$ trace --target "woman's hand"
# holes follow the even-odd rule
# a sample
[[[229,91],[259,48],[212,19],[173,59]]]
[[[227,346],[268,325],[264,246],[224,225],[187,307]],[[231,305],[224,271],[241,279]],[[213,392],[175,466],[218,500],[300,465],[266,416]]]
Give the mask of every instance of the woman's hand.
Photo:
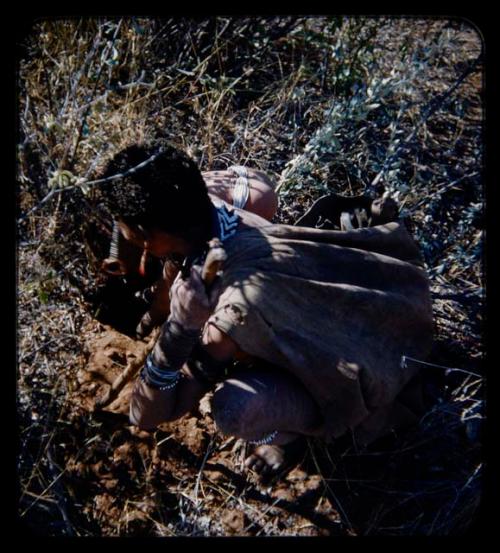
[[[202,328],[210,316],[214,303],[213,301],[214,297],[213,291],[209,296],[206,291],[204,284],[199,271],[196,267],[192,267],[190,273],[189,278],[185,279],[179,274],[173,284],[171,290],[170,318],[180,324],[186,330],[198,330]]]

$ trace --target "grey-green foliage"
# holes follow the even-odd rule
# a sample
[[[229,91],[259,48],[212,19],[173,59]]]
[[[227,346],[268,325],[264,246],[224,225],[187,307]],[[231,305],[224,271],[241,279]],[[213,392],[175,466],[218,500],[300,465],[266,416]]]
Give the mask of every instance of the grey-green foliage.
[[[333,99],[329,108],[324,112],[324,123],[314,134],[305,147],[302,153],[288,162],[280,177],[280,187],[284,195],[289,188],[299,188],[307,186],[328,190],[328,184],[317,179],[317,175],[324,175],[324,168],[333,158],[338,163],[354,164],[362,161],[363,153],[359,146],[366,131],[367,118],[370,112],[381,107],[389,94],[393,93],[398,78],[392,75],[384,78],[373,77],[367,86],[358,89],[353,96],[346,98],[337,98]],[[393,125],[392,139],[388,151],[392,151],[399,141],[397,128]]]
[[[432,275],[433,267],[438,274],[453,264],[472,267],[481,261],[483,238],[470,223],[480,219],[483,197],[479,177],[481,166],[481,130],[477,120],[471,119],[469,95],[459,88],[447,97],[446,93],[460,78],[465,66],[454,63],[454,53],[459,47],[472,61],[477,55],[477,49],[469,53],[462,42],[461,33],[429,25],[430,32],[414,40],[395,40],[396,32],[411,28],[412,22],[380,22],[370,41],[357,48],[357,55],[353,63],[348,50],[356,46],[343,40],[342,47],[333,45],[331,54],[337,64],[332,80],[345,79],[355,72],[347,93],[333,96],[323,114],[323,121],[300,153],[287,163],[280,175],[279,193],[288,202],[303,191],[314,191],[317,195],[331,192],[349,193],[341,173],[331,170],[340,167],[359,181],[366,192],[374,192],[377,185],[382,185],[385,191],[400,202],[404,214],[411,214],[417,222],[415,232]],[[389,55],[379,56],[378,52],[383,48],[393,48]],[[444,93],[444,102],[435,101]],[[468,145],[465,154],[461,149],[464,143]],[[460,143],[461,134],[468,137]],[[362,72],[365,79],[358,80]]]
[[[357,176],[368,185],[368,175],[375,174],[374,185],[384,176],[385,187],[395,194],[402,185],[398,180],[400,161],[398,154],[408,132],[401,128],[401,122],[408,109],[414,105],[414,84],[425,80],[426,64],[416,60],[415,52],[406,48],[400,48],[400,57],[390,68],[379,65],[371,44],[367,43],[358,50],[355,65],[342,63],[342,57],[348,58],[347,51],[338,44],[332,47],[332,56],[337,62],[337,69],[332,78],[334,82],[347,78],[353,73],[359,74],[362,66],[365,79],[362,83],[353,78],[349,95],[337,95],[331,99],[329,107],[324,111],[324,123],[313,135],[302,152],[287,164],[280,177],[280,191],[285,196],[288,190],[309,186],[326,191],[330,190],[325,178],[328,172],[326,168],[331,161],[351,167]],[[389,137],[384,139],[385,146],[370,143],[370,129]],[[432,55],[434,49],[429,49],[428,55]],[[380,33],[386,27],[380,25]],[[408,190],[403,186],[402,193]]]

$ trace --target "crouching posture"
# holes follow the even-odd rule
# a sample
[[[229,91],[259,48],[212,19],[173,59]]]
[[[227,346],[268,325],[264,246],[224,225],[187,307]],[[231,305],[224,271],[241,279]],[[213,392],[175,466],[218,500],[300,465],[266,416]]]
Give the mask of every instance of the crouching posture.
[[[114,221],[109,257],[102,262],[101,270],[108,275],[119,276],[146,277],[156,273],[159,278],[139,295],[149,306],[136,328],[136,335],[141,338],[145,337],[156,327],[160,326],[168,317],[170,309],[169,290],[178,271],[176,264],[168,260],[163,263],[161,274],[151,269],[148,251],[126,240],[119,228],[118,222]],[[278,204],[273,181],[262,171],[241,166],[232,166],[225,170],[209,171],[202,173],[210,197],[216,201],[221,200],[236,207],[252,212],[270,221],[276,212]]]
[[[304,435],[332,440],[349,432],[361,446],[406,422],[412,414],[404,400],[418,368],[403,362],[404,356],[423,359],[430,349],[432,338],[432,314],[427,281],[419,251],[405,227],[398,220],[374,226],[341,231],[272,224],[265,219],[209,196],[202,174],[188,157],[168,145],[152,143],[126,149],[113,158],[103,176],[122,174],[131,167],[143,164],[135,171],[111,181],[100,189],[101,199],[113,215],[126,239],[155,257],[184,259],[182,269],[170,289],[170,314],[135,386],[130,407],[131,423],[150,430],[162,422],[174,420],[193,410],[206,392],[213,389],[212,413],[218,429],[224,434],[238,436],[256,445],[247,460],[247,466],[260,473],[278,471],[286,461],[286,456]],[[222,243],[226,254],[223,269],[210,287],[203,281],[201,269],[206,256],[208,242],[216,236]]]

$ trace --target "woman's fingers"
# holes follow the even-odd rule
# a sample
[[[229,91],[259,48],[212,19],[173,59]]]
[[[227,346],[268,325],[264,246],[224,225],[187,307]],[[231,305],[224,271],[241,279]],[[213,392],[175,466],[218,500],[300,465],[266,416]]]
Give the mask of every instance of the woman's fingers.
[[[172,317],[187,328],[199,328],[203,326],[210,315],[210,302],[202,279],[196,267],[192,267],[188,279],[176,279],[172,287],[171,310]]]
[[[212,309],[216,307],[218,300],[222,291],[222,280],[218,278],[217,278],[212,286],[209,291],[209,303]]]
[[[186,282],[190,282],[194,289],[195,289],[200,292],[205,292],[205,286],[200,273],[194,265],[191,269],[190,274],[190,279]]]
[[[142,318],[140,322],[136,328],[136,333],[139,338],[143,338],[150,334],[153,328],[153,321],[148,311]]]

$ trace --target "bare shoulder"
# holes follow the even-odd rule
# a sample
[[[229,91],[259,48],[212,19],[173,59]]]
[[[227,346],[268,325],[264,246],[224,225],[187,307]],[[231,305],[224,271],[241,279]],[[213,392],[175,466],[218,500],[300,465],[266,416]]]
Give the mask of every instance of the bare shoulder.
[[[273,190],[276,188],[276,180],[269,174],[259,169],[247,168],[249,178],[257,182],[259,182],[269,187]]]
[[[202,175],[207,185],[207,186],[226,185],[230,184],[235,179],[235,175],[229,168],[224,170],[206,171],[201,173]],[[276,186],[276,180],[269,174],[259,169],[250,167],[246,167],[248,178],[254,185],[259,183],[274,190]]]
[[[276,184],[275,180],[265,172],[258,169],[251,168],[247,168],[247,174],[248,196],[244,208],[247,212],[251,212],[269,221],[273,218],[278,208],[278,199],[275,192]],[[204,179],[206,183],[209,194],[231,205],[233,202],[233,192],[236,182],[236,175],[229,169],[227,170],[206,172],[202,173]]]
[[[259,214],[255,212],[249,211],[246,209],[239,209],[238,212],[241,222],[241,228],[250,227],[261,228],[259,227],[269,226],[270,224],[269,220],[263,217]]]

